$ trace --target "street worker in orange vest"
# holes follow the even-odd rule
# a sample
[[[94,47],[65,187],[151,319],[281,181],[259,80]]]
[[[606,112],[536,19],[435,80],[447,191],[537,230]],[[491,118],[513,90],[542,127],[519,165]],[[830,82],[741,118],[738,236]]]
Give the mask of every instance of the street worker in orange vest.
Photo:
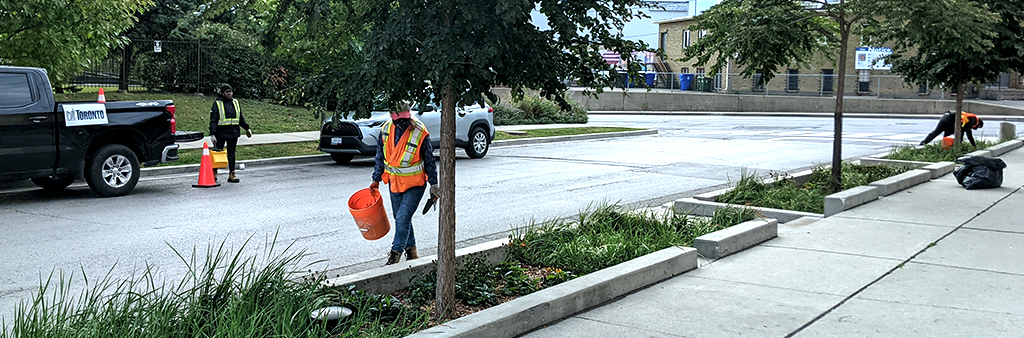
[[[225,83],[220,86],[220,91],[217,99],[211,108],[210,117],[210,133],[212,142],[215,149],[223,149],[226,144],[227,151],[229,175],[228,182],[233,183],[240,183],[235,173],[235,155],[238,138],[241,136],[240,127],[245,130],[246,136],[251,138],[252,134],[248,124],[242,114],[238,100],[233,98],[233,89],[230,85]],[[214,178],[216,179],[216,169],[214,169]]]
[[[430,195],[438,196],[436,165],[426,126],[411,115],[409,102],[401,102],[391,113],[391,118],[381,126],[381,132],[378,137],[378,145],[375,161],[375,167],[370,188],[377,190],[381,181],[390,186],[390,193],[395,224],[395,235],[386,265],[398,263],[404,251],[406,261],[418,258],[413,228],[411,220],[426,189],[426,184],[430,182]]]
[[[949,111],[941,117],[936,127],[924,140],[920,142],[920,145],[924,145],[930,142],[942,132],[944,137],[954,134],[955,130],[954,120],[955,118],[955,111]],[[980,118],[973,114],[965,112],[961,112],[961,137],[965,134],[971,145],[977,147],[971,131],[976,130],[983,127],[983,122]]]

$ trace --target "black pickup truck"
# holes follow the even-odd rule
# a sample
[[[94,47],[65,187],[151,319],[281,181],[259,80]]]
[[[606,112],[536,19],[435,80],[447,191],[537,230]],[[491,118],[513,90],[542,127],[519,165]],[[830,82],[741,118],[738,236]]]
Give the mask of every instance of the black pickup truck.
[[[77,179],[85,178],[90,188],[97,194],[104,197],[126,195],[134,189],[141,173],[140,164],[149,166],[177,160],[178,142],[196,141],[204,134],[176,131],[174,116],[175,108],[171,100],[108,102],[76,102],[56,103],[45,69],[36,68],[0,66],[0,181],[31,179],[37,185],[45,189],[58,190],[66,188]]]

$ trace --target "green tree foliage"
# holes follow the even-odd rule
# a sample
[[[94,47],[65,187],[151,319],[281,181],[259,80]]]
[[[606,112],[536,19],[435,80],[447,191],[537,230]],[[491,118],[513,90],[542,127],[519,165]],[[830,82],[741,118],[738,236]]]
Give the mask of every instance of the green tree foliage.
[[[90,67],[92,63],[104,59],[110,50],[125,43],[126,39],[120,35],[136,23],[136,16],[153,4],[151,0],[0,0],[0,63],[13,65],[41,67],[47,69],[51,81],[57,84],[65,83],[73,77]]]
[[[709,31],[708,36],[687,48],[684,60],[697,59],[698,67],[714,61],[710,68],[714,73],[722,69],[732,57],[742,69],[741,74],[747,77],[762,73],[761,83],[766,83],[776,70],[786,66],[804,64],[813,54],[825,51],[838,54],[837,63],[838,75],[834,112],[834,132],[832,166],[833,189],[842,187],[842,117],[849,38],[871,14],[870,0],[811,0],[803,1],[781,0],[724,0],[696,18],[698,22],[692,29]]]
[[[619,75],[600,57],[599,48],[617,51],[630,58],[632,52],[647,49],[646,45],[624,39],[620,32],[624,22],[637,16],[636,8],[646,6],[642,0],[588,0],[570,1],[548,0],[495,0],[491,1],[463,0],[425,1],[421,0],[371,1],[373,10],[368,12],[370,32],[362,49],[363,63],[344,79],[365,89],[346,93],[350,100],[341,106],[342,111],[355,111],[357,115],[367,116],[372,101],[378,97],[393,107],[401,100],[440,102],[442,116],[439,176],[441,194],[439,203],[438,290],[435,300],[435,314],[446,319],[454,308],[455,171],[455,106],[482,101],[485,96],[495,102],[496,96],[489,90],[496,85],[509,86],[515,96],[522,96],[525,89],[537,89],[544,96],[566,105],[559,94],[566,89],[564,80],[574,78],[583,86],[599,89],[616,83]],[[536,8],[547,18],[550,29],[542,30],[531,22],[531,11]],[[640,65],[633,61],[631,71],[635,77]]]
[[[1024,71],[1024,5],[1019,1],[991,0],[976,1],[970,0],[876,0],[875,5],[884,19],[874,23],[874,37],[879,40],[892,43],[895,49],[889,59],[893,66],[892,72],[899,74],[912,83],[944,84],[962,94],[968,84],[981,83],[996,79],[1000,73],[1012,70]],[[956,111],[958,115],[962,108],[963,95],[957,95]],[[955,144],[961,143],[960,125],[956,123]]]

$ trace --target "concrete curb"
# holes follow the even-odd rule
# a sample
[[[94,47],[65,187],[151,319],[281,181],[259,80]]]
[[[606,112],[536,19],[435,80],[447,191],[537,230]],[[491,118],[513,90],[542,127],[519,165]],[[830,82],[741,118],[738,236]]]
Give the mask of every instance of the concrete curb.
[[[904,189],[929,181],[932,175],[931,171],[916,169],[901,174],[873,182],[869,183],[869,185],[878,188],[878,194],[882,196],[887,196]]]
[[[1021,147],[1024,145],[1020,139],[1016,139],[1014,140],[1010,140],[988,148],[985,150],[989,150],[993,156],[1000,156],[1008,152]]]
[[[405,261],[395,264],[368,270],[353,274],[325,280],[323,285],[353,285],[358,289],[377,294],[387,294],[399,290],[410,287],[414,278],[418,276],[424,275],[432,269],[437,258],[436,254],[411,261]],[[505,260],[507,256],[507,245],[510,239],[506,238],[476,245],[456,250],[456,262],[460,263],[471,257],[481,257],[489,264],[495,264]]]
[[[954,162],[948,162],[944,161],[931,164],[921,168],[921,169],[925,170],[929,170],[931,173],[931,179],[936,179],[953,171],[956,166]]]
[[[644,130],[619,132],[600,133],[573,135],[558,136],[501,140],[492,142],[492,146],[495,147],[521,145],[556,142],[611,138],[635,136],[654,135],[658,134],[657,129],[648,129]]]
[[[713,216],[715,209],[726,207],[745,207],[755,210],[764,217],[776,219],[780,223],[785,223],[799,218],[808,216],[821,218],[825,215],[796,211],[757,207],[736,205],[723,203],[702,201],[691,198],[684,198],[675,201],[673,207],[673,211],[679,214],[688,214],[704,216]]]
[[[778,221],[774,219],[762,220],[755,219],[724,229],[698,237],[693,242],[695,249],[704,257],[711,260],[718,259],[744,250],[776,237],[778,234]]]
[[[453,320],[408,336],[414,337],[514,337],[547,324],[572,315],[652,284],[697,268],[697,252],[695,248],[672,247],[634,259],[516,299],[458,319]]]
[[[824,200],[824,216],[828,217],[863,204],[869,203],[878,199],[879,195],[879,188],[872,186],[859,186],[850,189],[826,196]]]
[[[965,154],[964,156],[978,156],[989,157],[993,157],[993,156],[992,152],[986,149],[981,149],[983,150],[977,150],[973,152]]]
[[[927,170],[931,172],[931,179],[935,179],[951,172],[955,168],[955,164],[952,162],[927,162],[913,161],[893,160],[871,157],[873,158],[864,158],[860,160],[860,164],[871,165],[886,165],[900,167],[913,170],[918,169]]]

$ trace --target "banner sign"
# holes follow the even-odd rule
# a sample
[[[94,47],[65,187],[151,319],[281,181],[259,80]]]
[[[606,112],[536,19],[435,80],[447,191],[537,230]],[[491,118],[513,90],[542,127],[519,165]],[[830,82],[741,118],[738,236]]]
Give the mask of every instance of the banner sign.
[[[76,126],[95,125],[108,124],[107,114],[105,105],[97,103],[98,104],[67,104],[63,105],[65,116],[65,122],[68,127]]]
[[[887,47],[857,47],[855,54],[855,70],[890,70],[892,65],[880,59],[892,54],[892,49]]]

